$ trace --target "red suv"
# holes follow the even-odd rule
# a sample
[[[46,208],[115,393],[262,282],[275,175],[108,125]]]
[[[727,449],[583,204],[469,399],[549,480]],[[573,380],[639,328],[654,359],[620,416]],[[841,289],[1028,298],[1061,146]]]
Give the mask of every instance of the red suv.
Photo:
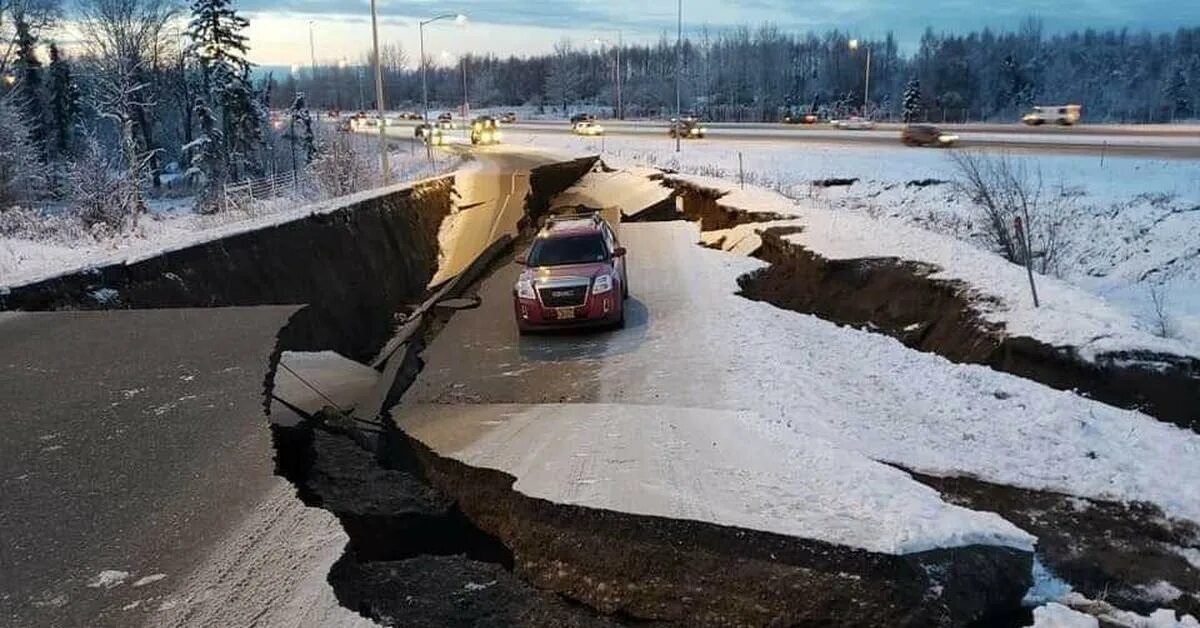
[[[525,267],[514,287],[514,310],[520,333],[543,329],[605,325],[620,326],[624,325],[624,300],[629,297],[625,254],[611,226],[598,214],[582,216],[554,217],[548,220],[525,256],[518,258],[517,263]]]

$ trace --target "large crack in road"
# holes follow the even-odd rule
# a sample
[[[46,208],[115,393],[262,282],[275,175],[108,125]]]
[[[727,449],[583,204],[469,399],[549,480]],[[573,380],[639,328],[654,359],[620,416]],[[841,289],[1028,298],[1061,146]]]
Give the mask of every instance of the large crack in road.
[[[770,387],[763,381],[762,398],[752,404],[721,372],[719,356],[747,339],[706,318],[709,297],[716,296],[706,264],[752,270],[758,266],[727,256],[697,258],[695,227],[668,223],[622,226],[631,253],[633,294],[626,330],[519,338],[511,321],[511,287],[518,270],[503,258],[469,291],[481,306],[451,315],[443,309],[409,351],[415,362],[396,391],[404,396],[390,418],[365,431],[342,416],[328,412],[277,432],[280,472],[296,483],[305,502],[335,512],[351,538],[329,578],[342,604],[385,625],[596,625],[647,621],[681,625],[1018,626],[1028,622],[1020,600],[1030,584],[1031,555],[987,510],[1047,539],[1038,556],[1093,596],[1107,577],[1123,580],[1113,593],[1131,608],[1148,609],[1144,588],[1154,576],[1190,587],[1196,575],[1173,550],[1195,543],[1195,527],[1171,520],[1152,506],[1118,504],[894,469],[894,476],[813,434],[817,448],[831,447],[829,468],[738,431],[738,413],[748,404],[763,412],[770,404]],[[821,540],[830,525],[809,527],[805,494],[777,492],[840,473],[864,484],[895,482],[894,500],[924,503],[974,531],[926,549],[877,546],[861,539]],[[713,203],[699,209],[684,204],[682,215],[714,230],[778,219],[775,214],[736,212]],[[1147,549],[1137,537],[1149,536],[1156,548],[1153,570],[1121,567]],[[768,486],[770,504],[722,502],[741,487],[752,494]],[[879,510],[881,539],[906,514]],[[647,216],[661,220],[679,216],[659,200]],[[874,498],[846,486],[844,491],[858,508]],[[532,200],[539,214],[553,204],[544,197]],[[745,516],[746,512],[770,512],[769,521]],[[1116,549],[1097,539],[1123,539]]]

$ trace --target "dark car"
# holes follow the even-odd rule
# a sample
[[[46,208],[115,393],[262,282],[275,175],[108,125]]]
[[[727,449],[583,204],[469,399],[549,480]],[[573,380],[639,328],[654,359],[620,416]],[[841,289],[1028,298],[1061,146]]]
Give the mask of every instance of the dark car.
[[[924,146],[947,147],[956,143],[960,139],[957,135],[945,132],[933,125],[921,124],[908,124],[901,130],[901,141],[907,146]]]
[[[698,119],[686,117],[678,119],[673,119],[670,124],[668,131],[668,135],[672,138],[693,139],[702,139],[707,135],[707,130]]]
[[[624,302],[628,295],[628,287],[625,254],[611,225],[598,214],[551,218],[538,234],[526,255],[518,258],[518,263],[525,267],[514,287],[514,312],[519,330],[522,334],[541,329],[599,326],[622,326],[625,320]]]
[[[507,112],[501,116],[500,121],[505,124],[511,124],[517,122],[517,117],[516,113],[512,112]]]
[[[811,112],[796,114],[790,112],[784,116],[783,122],[786,124],[802,124],[809,125],[818,123],[820,119],[817,113]]]
[[[581,122],[590,122],[595,120],[595,115],[588,113],[577,113],[570,118],[571,125],[577,124]]]

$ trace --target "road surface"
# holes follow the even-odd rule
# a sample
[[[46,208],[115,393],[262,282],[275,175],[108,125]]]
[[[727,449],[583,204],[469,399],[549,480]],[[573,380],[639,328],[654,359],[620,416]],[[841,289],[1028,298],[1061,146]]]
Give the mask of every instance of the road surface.
[[[276,335],[295,307],[261,307],[202,310],[157,310],[0,314],[0,399],[4,399],[4,436],[0,443],[0,623],[6,626],[134,626],[205,556],[210,547],[264,498],[275,484],[269,435],[262,416],[263,379]]]

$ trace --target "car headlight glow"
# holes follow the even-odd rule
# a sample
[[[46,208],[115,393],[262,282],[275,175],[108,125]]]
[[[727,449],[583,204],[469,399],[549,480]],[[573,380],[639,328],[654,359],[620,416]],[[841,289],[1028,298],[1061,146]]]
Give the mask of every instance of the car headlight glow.
[[[592,291],[593,294],[603,294],[613,290],[613,279],[611,275],[599,275],[594,281]]]
[[[532,300],[536,300],[536,296],[534,290],[532,281],[527,280],[522,280],[517,282],[516,289],[518,297],[522,299]]]

